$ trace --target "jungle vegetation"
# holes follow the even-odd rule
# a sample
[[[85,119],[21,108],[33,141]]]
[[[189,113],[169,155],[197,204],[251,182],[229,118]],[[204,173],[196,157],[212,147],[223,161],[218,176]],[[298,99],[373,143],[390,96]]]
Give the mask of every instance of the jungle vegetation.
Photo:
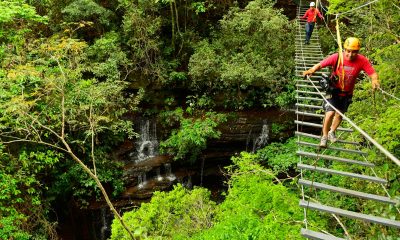
[[[232,1],[189,0],[1,0],[0,8],[0,239],[57,239],[57,220],[52,217],[52,205],[74,198],[84,208],[93,200],[116,199],[123,190],[122,165],[112,152],[124,139],[136,137],[132,114],[156,116],[167,126],[173,129],[161,144],[164,153],[172,155],[176,161],[195,161],[207,146],[207,140],[220,137],[218,126],[227,120],[227,113],[249,109],[290,108],[294,102],[294,44],[296,23],[275,6],[275,0]],[[213,202],[209,190],[199,187],[187,189],[177,184],[171,192],[155,192],[151,201],[119,217],[120,212],[115,211],[116,219],[112,226],[112,239],[185,239],[300,239],[299,233],[303,223],[303,212],[298,206],[299,194],[295,139],[291,138],[271,144],[255,153],[244,152],[232,158],[232,165],[226,168],[228,189],[222,202]],[[400,3],[390,0],[381,0],[350,15],[340,17],[341,36],[357,36],[362,39],[362,53],[372,61],[380,77],[382,89],[400,97]],[[392,153],[400,158],[400,102],[379,92],[372,92],[369,80],[361,80],[357,88],[348,116]],[[396,239],[400,234],[395,230],[351,220],[336,221],[332,216],[310,213],[307,219],[313,227],[339,234],[347,231],[353,239]],[[400,196],[400,168],[373,151],[369,157],[372,162],[379,162],[378,174],[389,179],[388,190],[392,196]],[[327,194],[320,198],[333,199],[335,206],[348,205],[372,213],[380,213],[389,218],[400,218],[396,209],[368,203],[352,202]],[[328,29],[335,32],[333,21],[326,26],[321,23],[318,30],[326,55],[337,51],[335,40]],[[349,0],[322,1],[329,7],[327,15],[348,11],[367,1]],[[355,188],[373,188],[354,181]],[[338,178],[331,181],[344,181]]]

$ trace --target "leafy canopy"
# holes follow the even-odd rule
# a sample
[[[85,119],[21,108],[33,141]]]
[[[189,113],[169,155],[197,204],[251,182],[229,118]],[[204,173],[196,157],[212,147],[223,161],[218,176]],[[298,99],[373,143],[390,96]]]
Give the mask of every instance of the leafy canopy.
[[[192,78],[191,87],[198,91],[207,91],[211,92],[224,89],[225,93],[233,94],[237,96],[228,96],[227,101],[232,97],[243,106],[246,99],[245,90],[253,90],[257,87],[262,88],[265,93],[261,102],[267,106],[274,105],[276,98],[287,90],[292,69],[294,63],[291,59],[295,49],[286,43],[294,39],[294,27],[280,11],[273,8],[273,1],[257,0],[250,2],[243,10],[233,6],[220,22],[220,31],[216,32],[211,41],[204,40],[199,43],[189,61],[189,74]]]

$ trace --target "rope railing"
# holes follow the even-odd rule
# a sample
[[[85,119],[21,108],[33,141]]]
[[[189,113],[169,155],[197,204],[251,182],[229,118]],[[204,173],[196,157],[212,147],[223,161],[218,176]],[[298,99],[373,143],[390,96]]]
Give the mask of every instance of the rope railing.
[[[369,5],[378,1],[380,0],[373,0],[375,1],[371,1],[357,7],[345,12],[335,14],[338,16],[346,14],[354,11]]]
[[[378,89],[384,94],[389,96],[395,99],[400,101],[400,98],[397,97],[385,91],[381,88],[379,87]]]
[[[385,193],[387,197],[391,198],[392,197],[388,190],[386,188],[381,182],[380,185],[382,189]],[[370,169],[374,176],[377,177],[378,177],[378,175],[374,169],[374,168],[371,167]],[[400,214],[400,210],[399,207],[395,206],[394,206],[398,213]],[[365,155],[362,155],[362,158],[366,161],[368,162],[368,160]],[[358,146],[357,145],[357,149],[361,151],[360,147]],[[370,145],[367,147],[371,147]],[[354,137],[353,139],[354,142]],[[351,136],[353,137],[355,136]]]
[[[307,208],[304,208],[303,211],[304,216],[304,220],[303,221],[306,228],[307,229],[308,229],[307,214]],[[303,60],[303,66],[305,67],[304,55],[303,46],[303,41],[300,41],[301,51],[301,56]],[[305,200],[305,192],[304,187],[305,186],[301,185],[301,193],[303,201]],[[299,35],[301,36],[302,33],[301,28],[301,24],[299,24],[298,30]],[[303,171],[304,170],[300,169],[300,175],[302,179],[303,177]],[[302,157],[300,156],[299,162],[302,163]],[[296,115],[296,119],[299,120],[299,117],[297,113]],[[298,7],[298,11],[300,12],[300,4]],[[299,127],[297,124],[297,131],[299,131]],[[300,138],[298,135],[298,140],[299,142]],[[297,101],[298,103],[298,100]]]

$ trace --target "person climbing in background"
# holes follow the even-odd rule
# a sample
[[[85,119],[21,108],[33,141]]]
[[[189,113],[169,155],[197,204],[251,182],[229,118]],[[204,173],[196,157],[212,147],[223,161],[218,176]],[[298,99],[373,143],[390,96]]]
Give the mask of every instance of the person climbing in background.
[[[327,101],[342,113],[345,113],[352,101],[353,92],[358,75],[362,70],[368,74],[372,81],[372,86],[373,90],[379,89],[380,84],[377,73],[367,58],[359,53],[361,44],[359,39],[354,37],[348,37],[344,43],[343,60],[343,64],[337,64],[338,58],[339,57],[338,53],[329,56],[308,70],[303,72],[303,76],[310,76],[321,68],[337,66],[337,69],[333,69],[333,74],[338,76],[338,81],[332,85],[333,90],[330,98],[327,98]],[[328,103],[324,103],[325,116],[323,122],[322,135],[319,146],[326,149],[328,140],[332,143],[336,142],[337,140],[335,132],[342,120],[342,118]]]
[[[321,20],[324,19],[320,12],[316,7],[315,9],[315,2],[311,2],[310,4],[310,8],[306,11],[303,17],[300,18],[308,20],[305,26],[306,34],[305,40],[305,44],[310,44],[310,40],[315,24],[317,15]]]

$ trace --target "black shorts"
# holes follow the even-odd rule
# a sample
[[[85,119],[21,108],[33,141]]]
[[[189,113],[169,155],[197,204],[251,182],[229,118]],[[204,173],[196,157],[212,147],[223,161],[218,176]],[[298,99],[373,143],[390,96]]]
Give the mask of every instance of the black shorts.
[[[333,94],[331,98],[327,99],[328,102],[341,112],[344,113],[347,111],[349,106],[352,102],[352,95],[340,96],[336,94]],[[324,102],[323,107],[325,111],[325,112],[334,111],[335,111],[328,103]]]

